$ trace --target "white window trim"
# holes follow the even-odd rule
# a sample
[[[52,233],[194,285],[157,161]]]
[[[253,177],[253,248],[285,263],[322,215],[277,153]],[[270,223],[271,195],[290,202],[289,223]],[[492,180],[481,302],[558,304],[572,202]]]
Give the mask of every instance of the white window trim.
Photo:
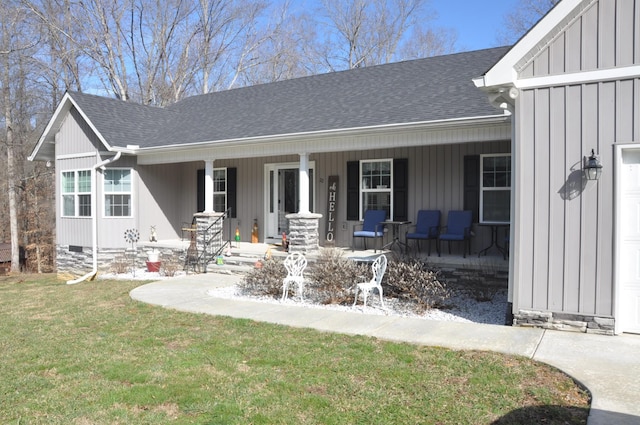
[[[92,186],[88,192],[80,192],[78,185],[79,172],[89,172],[90,186],[93,185],[93,179],[91,174],[94,170],[81,168],[79,169],[60,170],[60,217],[65,218],[72,218],[87,219],[92,218],[94,213],[95,213],[91,207],[91,214],[86,216],[79,215],[80,208],[79,195],[85,195],[94,196]],[[65,215],[64,206],[64,196],[74,196],[74,215]],[[63,173],[73,173],[74,187],[73,192],[64,192],[64,181]]]
[[[394,214],[393,208],[394,202],[393,196],[394,192],[394,182],[393,178],[394,172],[394,162],[393,158],[383,158],[379,159],[375,159],[359,160],[359,217],[360,221],[364,221],[364,216],[363,193],[384,193],[389,192],[390,196],[390,210],[388,220],[393,220]],[[363,163],[373,163],[375,162],[389,162],[390,166],[390,187],[386,188],[363,188]]]
[[[134,172],[132,167],[109,167],[104,170],[101,176],[102,200],[103,204],[101,209],[102,211],[102,217],[108,219],[131,219],[134,215]],[[106,179],[105,177],[106,171],[110,171],[112,170],[128,170],[130,173],[131,184],[131,188],[129,192],[109,192],[105,190]],[[115,216],[106,214],[106,197],[109,195],[125,195],[130,194],[131,207],[130,208],[129,215],[123,216]]]
[[[213,168],[213,177],[214,175],[213,184],[213,201],[214,209],[218,212],[223,212],[227,211],[228,205],[228,198],[227,194],[228,184],[228,175],[227,171],[228,167],[220,167],[218,168]],[[224,171],[225,191],[216,191],[215,188],[216,184],[215,175],[217,171]],[[217,211],[215,205],[215,199],[216,195],[224,195],[224,211]]]
[[[484,169],[484,159],[488,157],[509,157],[511,162],[511,153],[497,153],[493,154],[480,154],[480,174],[479,209],[479,222],[483,224],[510,224],[510,217],[508,221],[492,221],[484,220],[484,191],[507,191],[511,192],[511,179],[509,179],[509,185],[505,187],[484,187],[483,171]],[[510,167],[510,173],[514,172],[513,171],[513,167]]]

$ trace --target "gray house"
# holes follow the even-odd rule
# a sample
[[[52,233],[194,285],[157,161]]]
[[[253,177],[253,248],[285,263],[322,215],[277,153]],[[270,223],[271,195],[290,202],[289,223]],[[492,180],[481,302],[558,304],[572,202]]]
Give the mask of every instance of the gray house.
[[[472,251],[477,252],[491,240],[491,228],[509,229],[509,293],[515,324],[598,332],[640,332],[640,268],[639,193],[640,127],[640,5],[637,0],[563,0],[512,48],[495,48],[333,73],[191,97],[163,109],[138,105],[81,93],[67,92],[29,159],[56,161],[57,250],[59,271],[76,275],[97,270],[102,254],[126,247],[125,229],[139,228],[145,240],[152,224],[160,239],[181,238],[181,226],[198,212],[214,215],[229,211],[225,219],[247,239],[256,221],[261,242],[278,241],[294,216],[317,223],[320,245],[351,246],[353,226],[368,208],[385,209],[389,219],[415,221],[418,210],[473,210],[475,224]],[[603,166],[599,181],[587,181],[582,171],[593,148]],[[329,202],[329,191],[335,190],[335,201]]]
[[[636,0],[563,0],[552,10],[482,77],[475,80],[478,87],[488,92],[494,103],[506,105],[513,111],[513,180],[510,281],[513,310],[518,323],[540,323],[546,326],[562,328],[587,325],[595,329],[606,323],[613,325],[616,332],[640,332],[640,3]],[[600,157],[603,172],[598,181],[587,180],[581,173],[592,151]]]

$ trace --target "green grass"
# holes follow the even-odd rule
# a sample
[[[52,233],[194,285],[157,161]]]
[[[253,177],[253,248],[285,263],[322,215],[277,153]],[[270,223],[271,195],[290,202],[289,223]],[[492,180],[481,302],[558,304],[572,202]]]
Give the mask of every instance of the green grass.
[[[51,276],[26,275],[0,278],[0,423],[5,424],[341,424],[478,424],[537,423],[554,424],[585,424],[588,411],[588,395],[560,371],[523,358],[480,352],[462,352],[387,342],[364,337],[345,336],[234,319],[178,312],[131,301],[127,293],[141,282],[117,281],[98,281],[69,286]]]

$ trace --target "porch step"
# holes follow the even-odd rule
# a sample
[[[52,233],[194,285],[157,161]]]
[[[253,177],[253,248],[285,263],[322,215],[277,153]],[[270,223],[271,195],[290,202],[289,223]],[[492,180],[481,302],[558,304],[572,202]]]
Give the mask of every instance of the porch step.
[[[258,260],[264,259],[268,247],[263,250],[257,249],[250,251],[236,252],[229,256],[222,256],[222,260],[223,264],[219,265],[216,261],[212,261],[207,268],[208,273],[240,274],[244,274],[254,269],[255,265]],[[285,258],[287,254],[286,252],[280,252],[277,248],[272,248],[270,251],[272,257],[281,258]]]

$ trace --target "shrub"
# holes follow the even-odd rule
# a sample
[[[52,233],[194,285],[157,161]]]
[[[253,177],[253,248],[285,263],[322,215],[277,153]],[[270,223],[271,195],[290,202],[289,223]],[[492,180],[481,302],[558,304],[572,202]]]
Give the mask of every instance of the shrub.
[[[276,297],[282,295],[282,282],[287,273],[282,260],[274,258],[262,262],[262,267],[254,269],[247,273],[238,285],[241,293],[251,295],[272,296]]]
[[[443,305],[444,301],[450,297],[450,292],[443,283],[439,281],[439,272],[430,269],[425,263],[418,259],[409,257],[403,257],[398,259],[394,259],[389,262],[383,281],[383,285],[385,288],[385,293],[393,297],[414,302],[420,311]]]
[[[120,255],[113,258],[111,264],[110,271],[115,274],[121,274],[129,272],[131,268],[131,261],[124,255]]]
[[[360,276],[370,274],[366,265],[359,264],[347,258],[341,250],[333,248],[321,249],[317,262],[313,265],[308,273],[309,285],[314,291],[319,303],[326,304],[343,304],[353,302],[353,290],[354,284],[358,281]]]
[[[162,261],[161,268],[161,274],[168,277],[174,277],[178,271],[181,267],[178,258],[173,255],[168,258]]]

